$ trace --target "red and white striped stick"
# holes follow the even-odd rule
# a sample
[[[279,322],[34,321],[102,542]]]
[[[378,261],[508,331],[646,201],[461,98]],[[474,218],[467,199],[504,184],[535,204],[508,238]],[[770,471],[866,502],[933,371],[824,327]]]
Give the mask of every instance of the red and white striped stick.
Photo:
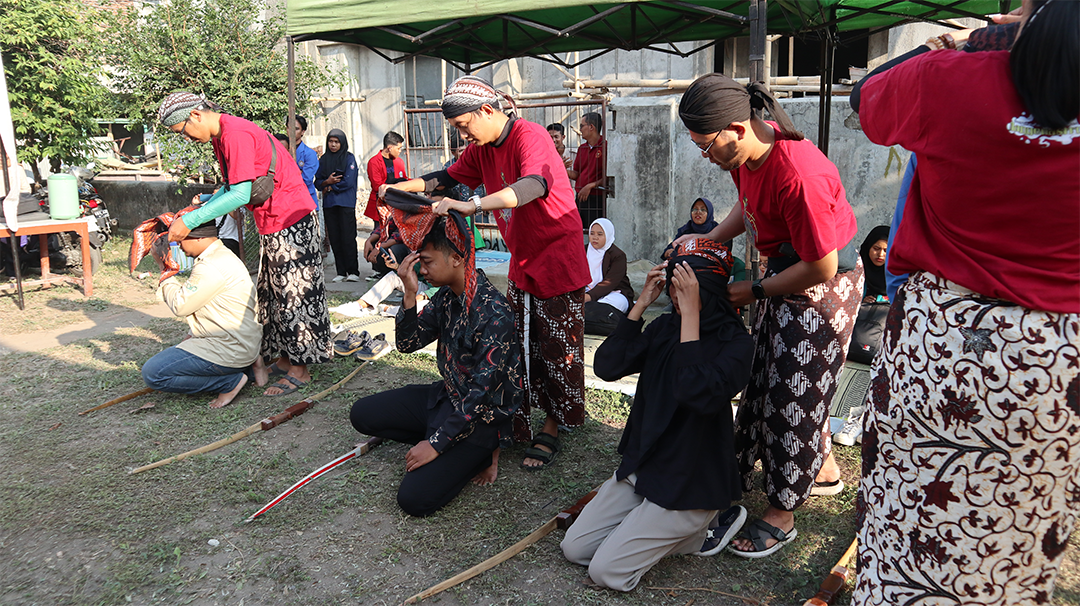
[[[356,457],[366,454],[372,449],[382,443],[383,439],[379,437],[374,437],[369,440],[360,444],[352,451],[328,463],[309,474],[272,500],[259,510],[246,519],[243,523],[248,523],[275,506],[303,486],[327,473],[342,464]]]

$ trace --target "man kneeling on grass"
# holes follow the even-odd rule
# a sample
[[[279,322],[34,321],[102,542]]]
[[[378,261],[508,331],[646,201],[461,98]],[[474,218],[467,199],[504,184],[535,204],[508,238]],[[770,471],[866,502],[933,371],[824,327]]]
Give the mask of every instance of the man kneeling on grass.
[[[397,270],[404,287],[403,305],[396,318],[396,346],[403,353],[413,352],[438,339],[437,361],[442,380],[429,385],[412,385],[362,398],[352,405],[351,423],[360,432],[414,445],[405,456],[406,472],[398,492],[398,503],[406,513],[417,516],[429,515],[449,503],[470,481],[483,486],[496,480],[499,450],[512,440],[512,418],[522,399],[520,347],[509,302],[475,266],[471,231],[457,212],[438,220],[428,211],[408,218],[395,209],[395,218],[410,249],[419,249],[404,258]],[[412,268],[419,260],[422,274],[432,286],[441,287],[418,315],[416,301],[419,280]]]
[[[229,405],[249,379],[247,374],[259,354],[263,327],[256,321],[256,291],[247,269],[241,260],[218,239],[215,222],[211,220],[193,229],[179,245],[184,254],[195,259],[189,279],[183,283],[174,275],[160,282],[157,294],[176,316],[185,318],[191,332],[182,342],[155,355],[143,365],[142,372],[145,383],[151,388],[167,392],[191,394],[208,392],[220,394],[209,404],[212,409]],[[161,255],[168,254],[167,250],[153,254],[162,267]]]
[[[645,573],[664,556],[682,554],[713,555],[722,549],[745,521],[745,510],[737,506],[720,513],[741,496],[741,480],[735,456],[731,399],[748,384],[754,344],[728,301],[726,286],[731,269],[730,251],[712,240],[698,239],[682,244],[666,265],[659,265],[649,272],[640,299],[595,353],[594,370],[599,378],[610,381],[640,372],[636,394],[620,443],[621,464],[567,532],[561,546],[566,559],[587,566],[593,583],[620,591],[632,591]],[[675,312],[660,316],[645,328],[641,316],[668,282]]]

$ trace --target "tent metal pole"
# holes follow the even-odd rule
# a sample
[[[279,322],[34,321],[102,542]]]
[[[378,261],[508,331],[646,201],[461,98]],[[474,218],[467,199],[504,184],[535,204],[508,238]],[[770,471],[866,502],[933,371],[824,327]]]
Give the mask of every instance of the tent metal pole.
[[[768,86],[765,76],[765,49],[767,33],[767,18],[766,14],[767,0],[750,0],[749,10],[750,22],[749,45],[749,77],[751,82],[763,81]]]
[[[835,41],[835,32],[826,29],[823,33],[821,48],[820,68],[822,72],[819,91],[819,125],[817,147],[828,157],[829,145],[831,110],[832,82],[834,75]]]
[[[289,148],[291,155],[296,156],[296,113],[295,70],[295,55],[294,42],[292,36],[286,36],[287,46],[287,70],[288,120],[287,131],[289,134]]]

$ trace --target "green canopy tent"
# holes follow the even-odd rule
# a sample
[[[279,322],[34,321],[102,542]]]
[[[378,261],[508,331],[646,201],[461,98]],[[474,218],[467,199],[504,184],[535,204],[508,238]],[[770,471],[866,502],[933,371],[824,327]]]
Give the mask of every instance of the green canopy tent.
[[[530,56],[571,68],[615,49],[632,50],[647,49],[685,57],[705,49],[728,37],[750,36],[750,79],[764,80],[765,34],[818,35],[822,41],[822,100],[831,96],[833,50],[840,32],[888,27],[914,21],[939,22],[964,16],[985,19],[987,14],[1007,11],[1020,0],[668,0],[634,0],[600,3],[583,0],[537,0],[524,5],[511,0],[287,0],[286,9],[290,75],[290,116],[294,115],[292,85],[293,41],[324,40],[362,45],[395,64],[420,55],[439,58],[468,73],[505,59]],[[828,153],[829,103],[821,103],[818,145]],[[559,58],[558,52],[601,51],[575,64]],[[403,53],[397,57],[388,56],[387,50]]]

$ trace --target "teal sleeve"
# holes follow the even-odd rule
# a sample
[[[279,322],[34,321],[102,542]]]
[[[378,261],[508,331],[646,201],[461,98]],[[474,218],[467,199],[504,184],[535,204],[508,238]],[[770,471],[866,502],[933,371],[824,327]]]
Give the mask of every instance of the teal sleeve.
[[[246,181],[231,186],[227,192],[224,188],[219,189],[207,202],[197,209],[181,217],[184,225],[190,229],[235,210],[248,202],[251,196],[251,181]]]

